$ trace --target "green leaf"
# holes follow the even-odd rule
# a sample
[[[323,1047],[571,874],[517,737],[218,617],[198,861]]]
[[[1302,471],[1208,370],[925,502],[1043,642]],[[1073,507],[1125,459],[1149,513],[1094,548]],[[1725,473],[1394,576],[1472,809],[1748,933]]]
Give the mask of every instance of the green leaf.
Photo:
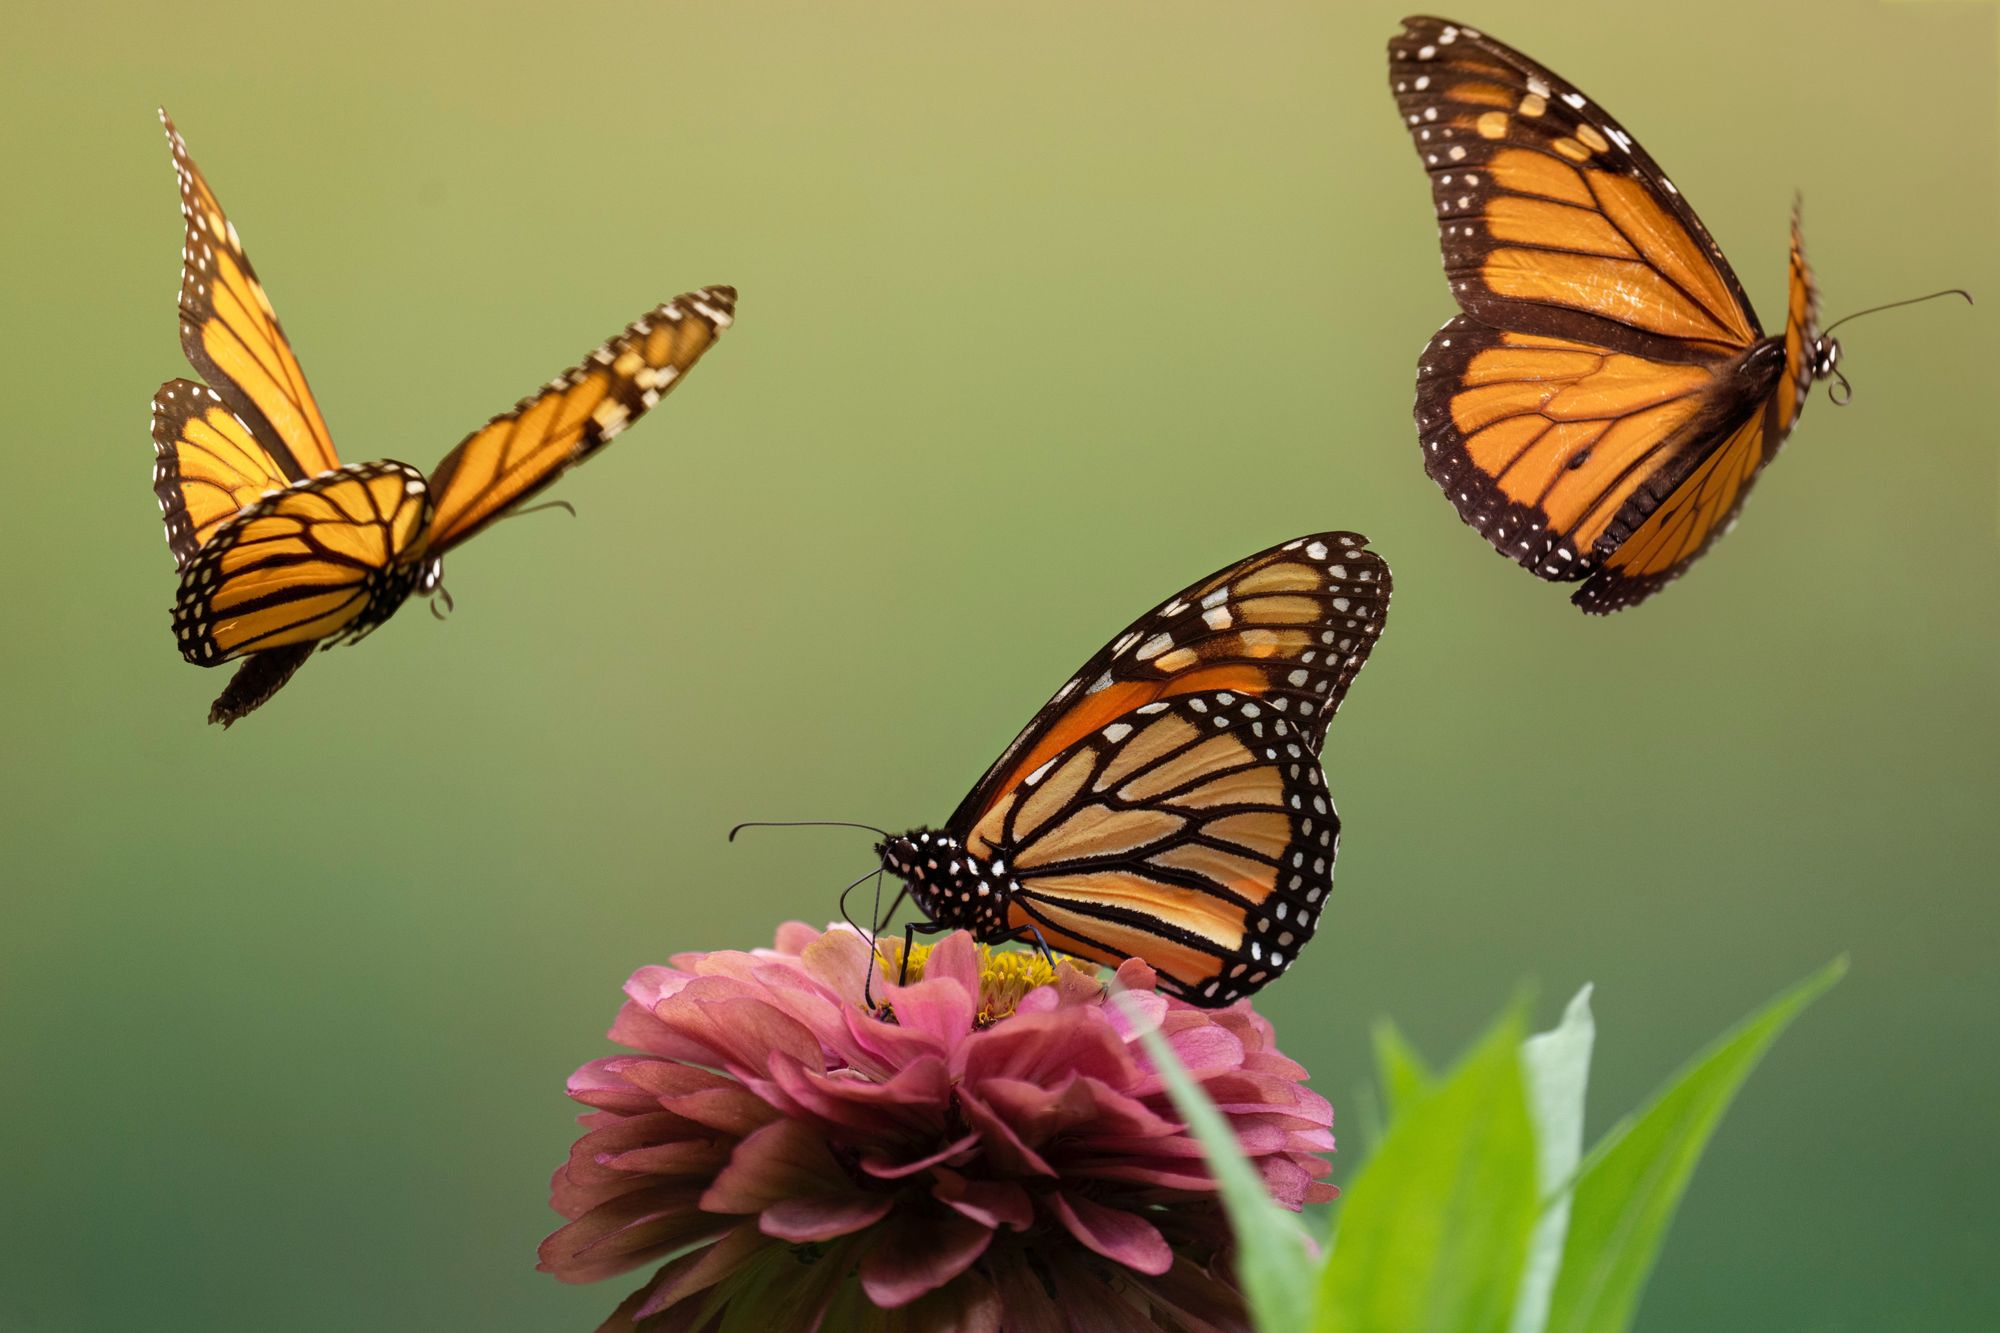
[[[1238,1276],[1257,1327],[1270,1333],[1306,1328],[1312,1307],[1317,1264],[1311,1239],[1295,1214],[1274,1202],[1223,1116],[1187,1072],[1163,1037],[1114,986],[1112,999],[1121,1006],[1163,1078],[1175,1106],[1204,1149],[1207,1165],[1216,1179],[1235,1236]]]
[[[1570,1002],[1557,1028],[1528,1038],[1521,1051],[1531,1117],[1537,1134],[1536,1178],[1544,1210],[1533,1231],[1510,1326],[1510,1333],[1543,1333],[1564,1251],[1571,1207],[1570,1190],[1581,1157],[1585,1100],[1595,1027],[1589,1006],[1591,987],[1584,986]]]
[[[1568,1240],[1547,1326],[1552,1333],[1622,1333],[1627,1329],[1687,1183],[1718,1121],[1765,1050],[1803,1008],[1837,981],[1847,968],[1842,957],[1783,994],[1698,1056],[1643,1112],[1614,1129],[1593,1151],[1576,1182]]]
[[[1391,1119],[1428,1094],[1434,1087],[1437,1078],[1391,1020],[1384,1018],[1375,1025],[1373,1036],[1378,1074],[1386,1115]]]
[[[1430,1094],[1401,1105],[1381,1146],[1348,1188],[1331,1258],[1322,1276],[1314,1328],[1332,1333],[1505,1333],[1538,1207],[1534,1142],[1519,1048],[1523,1025],[1517,1005]]]

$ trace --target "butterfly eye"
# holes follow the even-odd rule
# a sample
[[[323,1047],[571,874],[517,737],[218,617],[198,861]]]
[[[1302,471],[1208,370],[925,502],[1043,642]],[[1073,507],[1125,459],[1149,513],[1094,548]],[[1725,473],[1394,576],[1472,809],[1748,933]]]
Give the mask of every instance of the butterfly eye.
[[[419,576],[418,589],[420,593],[427,594],[434,592],[442,585],[442,558],[431,558],[424,562]]]
[[[1837,338],[1821,338],[1815,342],[1812,366],[1812,374],[1817,379],[1824,379],[1833,374],[1840,360],[1841,348]]]

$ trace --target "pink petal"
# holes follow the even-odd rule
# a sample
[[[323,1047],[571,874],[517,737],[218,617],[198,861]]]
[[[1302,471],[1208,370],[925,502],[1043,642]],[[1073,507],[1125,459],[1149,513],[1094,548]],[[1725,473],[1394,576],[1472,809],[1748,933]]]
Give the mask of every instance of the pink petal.
[[[1017,1184],[1009,1181],[973,1180],[947,1168],[934,1171],[933,1196],[948,1206],[987,1227],[996,1229],[1003,1225],[1017,1231],[1026,1230],[1033,1222],[1033,1202],[1027,1191]]]
[[[865,980],[870,968],[870,950],[867,941],[844,927],[821,935],[801,952],[801,962],[807,974],[849,1006],[859,1007],[863,1004]]]
[[[793,920],[782,923],[775,934],[775,947],[779,952],[791,955],[802,955],[808,948],[822,937],[823,932],[804,922]]]
[[[1226,1029],[1215,1026],[1201,1026],[1170,1037],[1168,1043],[1184,1067],[1198,1077],[1210,1072],[1236,1068],[1242,1065],[1245,1053],[1241,1041]]]
[[[636,1066],[667,1064],[661,1061],[625,1056],[594,1059],[579,1068],[569,1078],[565,1091],[570,1098],[586,1105],[627,1115],[659,1110],[657,1098],[625,1076],[626,1071]]]
[[[1218,1267],[1207,1267],[1180,1256],[1169,1273],[1153,1281],[1149,1290],[1156,1308],[1162,1308],[1190,1333],[1250,1333],[1251,1326],[1240,1294]]]
[[[656,1015],[669,1030],[713,1053],[704,1063],[719,1063],[740,1078],[763,1075],[774,1053],[782,1053],[803,1064],[820,1064],[822,1048],[811,1031],[762,998],[710,998],[706,993],[719,978],[703,978],[657,1009]],[[736,987],[714,987],[726,995]]]
[[[1135,1041],[1140,1032],[1159,1029],[1168,1012],[1167,998],[1151,991],[1143,992],[1127,990],[1119,1000],[1105,1002],[1102,1012],[1120,1038],[1128,1042]],[[1136,1027],[1127,1012],[1128,1007],[1137,1011],[1139,1023]]]
[[[696,1208],[696,1201],[689,1190],[665,1187],[634,1192],[604,1204],[558,1230],[541,1242],[539,1267],[568,1282],[590,1281],[620,1272],[671,1250],[721,1233],[733,1225],[729,1220],[705,1215]]]
[[[947,1144],[924,1157],[908,1161],[899,1160],[877,1153],[864,1154],[859,1161],[862,1169],[870,1175],[882,1179],[901,1179],[969,1153],[979,1145],[980,1137],[975,1131]]]
[[[829,1151],[821,1135],[806,1125],[792,1121],[779,1121],[754,1132],[737,1144],[728,1161],[701,1198],[701,1207],[710,1212],[737,1214],[758,1212],[775,1203],[805,1195],[846,1194],[854,1191],[854,1184]]]
[[[1098,1254],[1139,1272],[1156,1275],[1165,1273],[1173,1263],[1173,1252],[1157,1228],[1137,1215],[1101,1205],[1074,1193],[1060,1192],[1048,1196],[1046,1202],[1076,1239]]]
[[[669,1030],[659,1021],[650,1008],[629,1001],[621,1007],[608,1032],[609,1039],[620,1045],[671,1059],[702,1059],[706,1053],[703,1049],[686,1041]]]
[[[1163,1326],[1150,1317],[1149,1291],[1132,1292],[1128,1283],[1093,1270],[1099,1266],[1070,1262],[1049,1265],[1057,1299],[1066,1316],[1069,1330],[1088,1330],[1092,1333],[1156,1333]],[[1247,1321],[1242,1332],[1249,1333]]]
[[[963,1273],[985,1250],[993,1237],[991,1229],[954,1212],[906,1209],[880,1229],[874,1244],[860,1265],[861,1287],[878,1307],[891,1308],[906,1305],[928,1292],[935,1291]]]
[[[925,981],[941,978],[953,980],[970,995],[977,996],[980,989],[980,961],[979,952],[969,931],[953,931],[935,945],[925,959],[923,976]]]
[[[803,1112],[845,1137],[862,1142],[933,1144],[943,1132],[952,1089],[943,1061],[935,1056],[924,1056],[883,1083],[829,1075],[782,1060],[774,1062],[771,1072],[774,1084]]]
[[[839,1196],[802,1197],[778,1202],[766,1207],[759,1220],[760,1230],[766,1235],[795,1243],[821,1242],[853,1234],[873,1225],[890,1212],[895,1202],[890,1194],[872,1195],[855,1193]]]
[[[1071,1131],[1109,1137],[1175,1136],[1181,1126],[1158,1115],[1137,1100],[1123,1096],[1093,1078],[1069,1078],[1051,1089],[1016,1079],[984,1079],[975,1084],[979,1096],[1012,1127],[1023,1141],[1039,1147],[1053,1136]]]
[[[647,1298],[632,1310],[631,1317],[635,1323],[657,1315],[677,1303],[726,1279],[771,1243],[752,1225],[746,1224],[728,1233],[715,1243],[666,1265],[649,1285]]]
[[[690,1126],[679,1117],[663,1112],[648,1115],[622,1118],[608,1122],[579,1138],[571,1147],[566,1174],[571,1183],[581,1185],[612,1182],[628,1174],[606,1163],[618,1156],[634,1150],[687,1140]]]
[[[1137,993],[1155,992],[1158,984],[1158,977],[1156,971],[1140,959],[1133,958],[1123,961],[1116,970],[1114,978],[1118,985],[1130,992]]]
[[[977,1010],[978,987],[976,973],[970,987],[953,975],[932,975],[928,963],[924,980],[906,987],[885,986],[879,997],[893,1010],[896,1028],[927,1039],[935,1051],[945,1051],[971,1034]],[[966,938],[969,949],[969,938],[954,934],[953,939]]]
[[[907,1029],[899,1023],[886,1021],[872,1013],[858,1008],[849,1008],[843,1015],[849,1041],[860,1057],[855,1064],[870,1064],[883,1073],[910,1066],[922,1058],[947,1056],[955,1043],[942,1043],[929,1033]],[[876,998],[879,1004],[902,992],[895,987],[877,986]]]
[[[1022,1140],[1004,1120],[985,1105],[972,1090],[961,1088],[959,1105],[969,1124],[983,1138],[985,1154],[999,1171],[1015,1175],[1030,1174],[1054,1178],[1059,1174],[1048,1162]]]
[[[691,975],[674,968],[647,964],[635,970],[625,983],[623,990],[641,1009],[650,1012],[663,1000],[677,993],[693,979]]]
[[[1080,1009],[1035,1015],[1020,1015],[969,1037],[954,1053],[953,1070],[969,1083],[1002,1077],[1047,1085],[1071,1074],[1092,1077],[1112,1087],[1127,1087],[1138,1080],[1139,1068],[1099,1010]]]
[[[995,1257],[987,1266],[994,1273],[1000,1301],[1007,1318],[1007,1333],[1075,1333],[1076,1329],[1087,1326],[1074,1323],[1058,1305],[1034,1270],[1027,1263],[1003,1254]]]

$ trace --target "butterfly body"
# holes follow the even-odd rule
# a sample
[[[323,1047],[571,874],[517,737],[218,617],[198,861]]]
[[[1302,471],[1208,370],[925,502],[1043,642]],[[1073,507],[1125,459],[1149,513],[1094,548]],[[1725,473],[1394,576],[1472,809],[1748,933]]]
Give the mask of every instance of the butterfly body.
[[[673,388],[733,319],[735,292],[727,287],[702,288],[657,306],[537,392],[465,437],[429,474],[394,460],[344,465],[238,234],[164,111],[185,221],[179,327],[183,352],[203,381],[169,380],[153,402],[154,484],[180,580],[172,627],[185,660],[207,667],[240,660],[239,672],[211,710],[211,720],[229,724],[272,697],[316,647],[357,641],[389,619],[410,597],[438,590],[444,553],[507,514],[608,443]]]
[[[983,944],[1012,938],[1021,927],[1011,920],[1010,900],[1017,885],[1004,873],[1005,857],[985,858],[973,855],[959,838],[945,831],[919,828],[880,843],[875,850],[888,871],[907,883],[912,901],[936,926],[968,930]]]
[[[877,846],[883,864],[935,926],[968,929],[981,941],[1025,940],[1106,964],[1140,956],[1158,971],[1163,989],[1201,1005],[1229,1005],[1282,974],[1317,928],[1342,830],[1319,761],[1327,725],[1381,632],[1390,592],[1389,568],[1358,534],[1337,532],[1303,537],[1240,560],[1163,602],[1117,635],[1063,686],[995,762],[942,828],[919,828]]]
[[[1389,45],[1390,87],[1430,181],[1447,281],[1461,312],[1434,336],[1419,363],[1415,416],[1427,470],[1467,522],[1503,553],[1547,580],[1584,582],[1572,601],[1597,615],[1638,603],[1681,574],[1733,521],[1751,485],[1794,427],[1811,384],[1834,373],[1840,348],[1819,329],[1817,295],[1794,211],[1785,327],[1767,337],[1736,276],[1692,209],[1650,156],[1603,108],[1539,63],[1477,30],[1437,18],[1410,18]]]

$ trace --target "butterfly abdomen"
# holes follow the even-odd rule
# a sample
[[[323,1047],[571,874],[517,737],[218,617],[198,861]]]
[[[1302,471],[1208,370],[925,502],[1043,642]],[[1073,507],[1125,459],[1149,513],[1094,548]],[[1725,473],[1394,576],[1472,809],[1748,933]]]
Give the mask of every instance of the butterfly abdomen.
[[[932,921],[942,927],[968,929],[979,941],[990,943],[1009,937],[1008,915],[1011,883],[1000,864],[972,855],[959,840],[946,832],[921,828],[883,842],[878,848],[884,868],[905,882],[914,903]]]

